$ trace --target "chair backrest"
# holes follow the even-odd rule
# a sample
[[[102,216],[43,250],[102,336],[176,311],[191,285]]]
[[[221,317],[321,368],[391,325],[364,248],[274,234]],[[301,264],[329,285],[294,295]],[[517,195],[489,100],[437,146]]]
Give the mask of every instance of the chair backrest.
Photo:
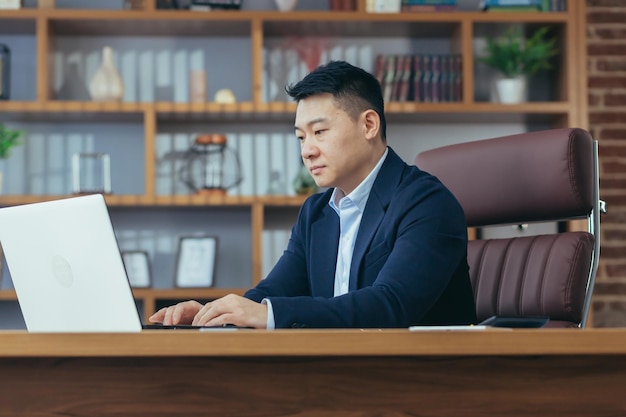
[[[597,144],[585,130],[574,128],[541,131],[457,144],[422,152],[414,160],[418,167],[438,177],[457,198],[464,209],[468,227],[582,219],[587,219],[588,231],[571,231],[545,235],[469,241],[468,260],[479,321],[494,315],[511,316],[550,316],[550,327],[585,327],[599,257],[599,210],[597,162]]]

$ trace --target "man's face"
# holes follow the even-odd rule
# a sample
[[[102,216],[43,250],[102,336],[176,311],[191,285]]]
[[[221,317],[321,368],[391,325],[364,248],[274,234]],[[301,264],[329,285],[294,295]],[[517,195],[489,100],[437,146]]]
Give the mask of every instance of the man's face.
[[[353,120],[345,111],[336,106],[332,94],[319,94],[299,101],[296,113],[295,132],[301,146],[301,153],[304,163],[319,187],[339,187],[347,196],[367,175],[371,167],[363,163],[372,157],[372,149],[365,136],[365,128],[362,114],[357,120]]]

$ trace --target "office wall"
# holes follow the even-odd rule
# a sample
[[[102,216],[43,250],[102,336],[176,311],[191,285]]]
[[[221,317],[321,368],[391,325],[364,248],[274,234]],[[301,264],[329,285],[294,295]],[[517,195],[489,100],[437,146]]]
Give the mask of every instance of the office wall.
[[[622,0],[587,0],[587,32],[589,107],[589,126],[594,137],[599,140],[600,156],[600,176],[601,198],[607,202],[609,213],[601,219],[602,236],[601,241],[600,269],[595,288],[593,324],[598,327],[626,326],[626,2]]]

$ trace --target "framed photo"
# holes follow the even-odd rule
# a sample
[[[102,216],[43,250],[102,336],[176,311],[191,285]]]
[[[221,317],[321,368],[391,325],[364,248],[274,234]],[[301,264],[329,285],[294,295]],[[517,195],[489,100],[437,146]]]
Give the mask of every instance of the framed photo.
[[[182,236],[179,241],[178,251],[176,264],[175,283],[177,287],[209,287],[213,285],[213,279],[215,267],[217,244],[217,237],[213,236]]]
[[[151,287],[151,273],[148,253],[144,251],[122,251],[122,257],[129,281],[132,287],[139,288]]]

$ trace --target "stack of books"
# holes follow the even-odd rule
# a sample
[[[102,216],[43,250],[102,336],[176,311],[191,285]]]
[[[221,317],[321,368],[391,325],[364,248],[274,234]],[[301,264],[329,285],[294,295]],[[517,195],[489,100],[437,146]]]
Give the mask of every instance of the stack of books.
[[[375,62],[374,75],[380,82],[385,102],[404,102],[408,101],[429,103],[444,102],[458,102],[462,100],[462,63],[461,56],[454,54],[449,55],[418,54],[414,55],[378,55]]]
[[[547,12],[566,11],[566,0],[483,0],[480,6],[482,10],[490,12],[519,12],[540,11]]]
[[[457,0],[402,0],[401,9],[402,12],[449,12],[457,10]]]

